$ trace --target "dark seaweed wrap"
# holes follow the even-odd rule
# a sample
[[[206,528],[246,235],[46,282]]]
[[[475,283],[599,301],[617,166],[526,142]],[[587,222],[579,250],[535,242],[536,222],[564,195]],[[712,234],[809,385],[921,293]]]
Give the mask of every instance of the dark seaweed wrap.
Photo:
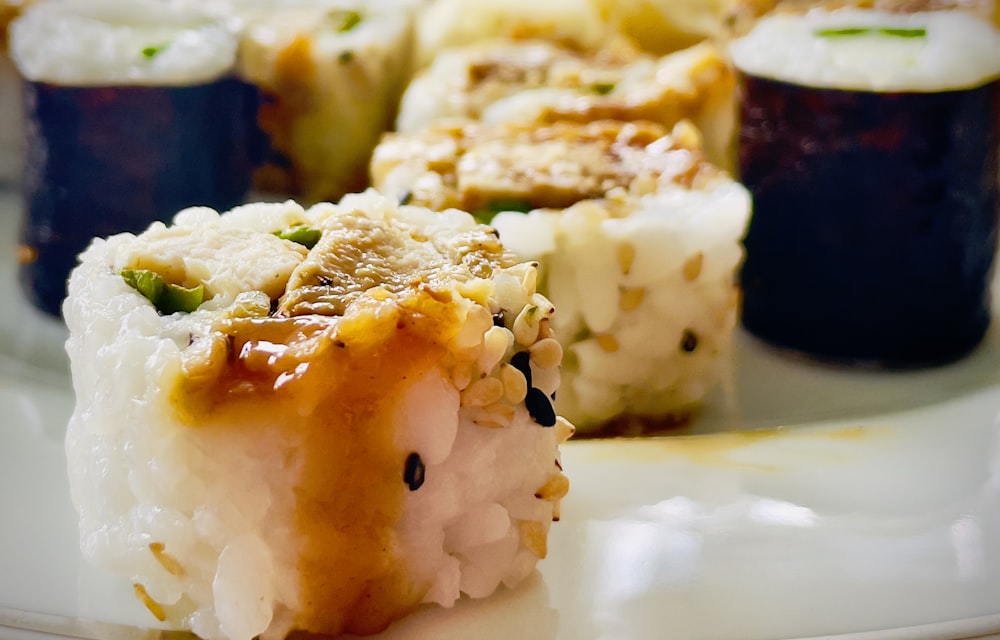
[[[743,322],[748,330],[772,343],[829,359],[873,362],[890,366],[913,366],[947,362],[965,355],[981,341],[990,321],[990,285],[997,246],[1000,83],[993,81],[969,89],[927,93],[886,93],[812,88],[743,74],[739,144],[740,177],[752,192],[755,210],[746,240],[747,258],[740,277],[744,291]]]
[[[256,124],[258,94],[254,86],[228,77],[194,86],[69,87],[37,82],[25,82],[25,110],[28,127],[27,152],[23,185],[26,209],[20,234],[20,281],[27,296],[39,309],[57,315],[66,292],[67,276],[90,239],[124,231],[140,232],[155,220],[168,220],[181,208],[200,204],[224,211],[242,202],[250,187],[252,176],[264,143]]]

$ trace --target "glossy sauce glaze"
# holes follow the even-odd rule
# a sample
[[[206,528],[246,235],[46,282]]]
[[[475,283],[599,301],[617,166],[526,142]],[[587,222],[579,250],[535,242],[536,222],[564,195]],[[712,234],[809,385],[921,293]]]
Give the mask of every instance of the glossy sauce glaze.
[[[745,243],[748,256],[740,274],[744,293],[743,324],[753,333],[770,342],[826,359],[872,362],[893,367],[943,363],[963,356],[981,341],[990,320],[989,286],[997,244],[1000,81],[967,89],[929,93],[887,93],[813,88],[741,73],[741,122],[739,134],[739,175],[754,197],[754,214]]]
[[[57,316],[66,293],[66,277],[91,239],[125,231],[140,232],[155,220],[169,220],[179,209],[200,204],[224,211],[242,202],[250,186],[253,168],[258,163],[262,142],[256,126],[257,92],[252,86],[234,79],[227,78],[196,86],[161,87],[151,86],[69,87],[39,82],[25,83],[27,138],[23,188],[26,208],[21,223],[19,256],[21,285],[30,301],[44,311]]]
[[[272,487],[290,486],[272,508],[273,527],[283,528],[282,514],[291,503],[291,539],[298,542],[288,557],[298,587],[291,629],[315,634],[376,633],[417,605],[429,586],[427,579],[412,575],[396,544],[396,530],[407,491],[406,470],[409,452],[400,448],[393,419],[406,386],[437,367],[446,356],[446,347],[435,337],[453,334],[445,316],[403,315],[391,320],[392,327],[356,326],[356,332],[340,332],[341,318],[304,317],[276,317],[232,320],[223,330],[230,345],[228,357],[213,364],[209,374],[183,377],[175,390],[174,403],[182,420],[194,428],[231,429],[233,438],[254,438],[283,443],[284,450],[271,451],[272,458],[284,456],[287,478],[268,479]],[[251,461],[265,470],[275,465]],[[394,363],[390,368],[383,364],[390,357]]]

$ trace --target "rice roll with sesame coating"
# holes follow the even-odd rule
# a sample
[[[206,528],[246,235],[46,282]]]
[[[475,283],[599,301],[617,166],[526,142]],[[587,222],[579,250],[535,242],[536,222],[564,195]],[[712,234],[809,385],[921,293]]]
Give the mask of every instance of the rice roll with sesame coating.
[[[410,134],[444,118],[468,118],[490,123],[508,122],[550,124],[559,121],[586,122],[605,119],[654,121],[668,128],[686,118],[702,131],[703,145],[709,160],[727,169],[732,163],[730,148],[735,119],[734,76],[722,51],[709,41],[660,57],[639,51],[623,37],[609,37],[603,47],[594,50],[569,48],[544,40],[515,40],[493,39],[440,52],[432,64],[416,76],[403,96],[396,129]]]
[[[393,126],[401,95],[410,79],[414,49],[414,3],[397,0],[310,0],[302,3],[241,1],[235,10],[246,25],[241,47],[240,74],[261,89],[266,98],[258,116],[261,126],[270,139],[270,157],[257,173],[255,186],[262,191],[286,194],[307,202],[334,201],[347,193],[362,190],[367,186],[367,162],[381,134]]]
[[[569,484],[561,469],[558,446],[574,429],[554,413],[550,399],[559,382],[559,347],[551,335],[552,304],[535,290],[536,265],[516,261],[491,230],[460,211],[437,213],[368,193],[349,196],[338,205],[249,204],[223,214],[203,207],[181,211],[170,225],[156,224],[143,233],[95,240],[72,275],[65,311],[76,404],[65,438],[72,498],[80,518],[81,545],[85,558],[132,580],[136,595],[156,618],[210,640],[280,639],[296,631],[327,635],[376,633],[423,602],[450,606],[463,594],[478,598],[523,580],[547,552],[547,533]]]
[[[227,209],[242,202],[249,190],[261,143],[256,124],[257,91],[234,77],[238,38],[236,26],[222,16],[189,6],[146,0],[123,3],[111,0],[37,0],[10,24],[10,53],[24,81],[24,99],[27,135],[22,184],[26,210],[20,234],[21,284],[30,301],[46,312],[57,315],[66,292],[66,278],[91,238],[125,231],[138,232],[155,220],[165,220],[184,207],[201,205]]]
[[[397,134],[386,137],[375,152],[371,171],[377,189],[438,210],[457,206],[470,211],[499,230],[501,240],[522,258],[540,261],[540,290],[560,311],[551,321],[557,339],[566,351],[556,409],[585,433],[652,432],[688,418],[729,372],[737,310],[735,272],[742,259],[741,239],[751,213],[748,192],[723,171],[704,160],[696,130],[684,121],[669,132],[653,122],[600,121],[588,124],[560,123],[549,126],[455,122],[441,124],[416,134]]]

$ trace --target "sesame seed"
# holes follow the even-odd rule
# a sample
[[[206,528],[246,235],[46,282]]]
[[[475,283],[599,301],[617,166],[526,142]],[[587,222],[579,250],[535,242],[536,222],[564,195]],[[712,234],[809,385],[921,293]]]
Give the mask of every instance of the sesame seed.
[[[502,382],[496,377],[486,377],[474,381],[467,388],[461,392],[461,401],[463,405],[475,407],[484,407],[499,401],[504,395],[504,387]]]
[[[698,345],[698,336],[690,329],[685,329],[682,335],[680,346],[681,350],[686,353],[691,353],[695,351]]]
[[[639,307],[644,299],[646,294],[646,289],[641,287],[633,288],[623,287],[620,292],[619,305],[620,310],[626,312],[633,311]]]
[[[562,347],[558,341],[552,338],[545,338],[537,342],[529,348],[530,361],[538,367],[543,369],[558,366],[561,362],[563,354]]]
[[[523,402],[526,396],[528,387],[525,377],[517,368],[509,364],[503,364],[500,370],[500,378],[503,384],[504,390],[504,398],[509,402],[516,404]]]
[[[699,251],[690,256],[684,263],[682,267],[682,273],[685,280],[689,282],[692,282],[698,278],[702,270],[704,260],[704,256],[703,252]]]
[[[562,472],[557,472],[535,491],[535,498],[552,502],[560,499],[567,494],[570,486],[569,480]]]
[[[530,365],[530,354],[524,350],[520,352],[516,353],[511,357],[510,364],[513,366],[524,375],[526,382],[526,386],[530,388],[532,385],[532,375]]]
[[[411,492],[420,488],[425,480],[425,466],[418,454],[414,452],[409,454],[405,462],[404,469],[404,481],[408,486]]]
[[[607,334],[595,335],[595,339],[599,347],[604,351],[608,353],[616,353],[619,349],[619,344],[617,340],[613,335]]]
[[[630,243],[624,243],[619,246],[617,252],[617,260],[621,270],[622,274],[627,275],[630,273],[635,258],[636,250],[634,246]]]
[[[534,421],[543,427],[552,427],[557,423],[556,414],[553,406],[551,402],[544,392],[537,388],[533,387],[528,390],[525,400],[525,404],[529,413]]]

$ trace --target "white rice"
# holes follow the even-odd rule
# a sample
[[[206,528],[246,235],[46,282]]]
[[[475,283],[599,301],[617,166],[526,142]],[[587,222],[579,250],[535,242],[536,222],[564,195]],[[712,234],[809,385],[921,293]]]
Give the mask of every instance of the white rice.
[[[538,260],[546,277],[543,289],[559,310],[554,326],[567,351],[556,408],[584,431],[600,428],[605,422],[619,418],[659,421],[683,420],[701,405],[707,393],[731,375],[732,335],[738,318],[734,275],[743,257],[740,241],[749,219],[750,204],[747,192],[735,182],[722,180],[701,190],[670,188],[627,200],[628,216],[618,217],[592,201],[585,201],[560,212],[500,213],[493,222],[505,244],[524,258]],[[689,351],[684,345],[690,335],[697,341]]]
[[[338,634],[342,629],[310,629],[298,616],[314,593],[304,592],[298,555],[304,543],[295,518],[302,460],[311,454],[295,448],[295,416],[272,417],[266,409],[233,430],[222,423],[183,424],[171,395],[220,321],[263,304],[263,314],[305,259],[303,248],[271,233],[299,222],[322,228],[348,214],[399,222],[441,242],[475,228],[471,217],[458,211],[441,214],[404,206],[371,193],[346,198],[340,207],[321,205],[306,211],[293,203],[244,206],[221,216],[208,208],[182,211],[171,228],[158,224],[139,236],[124,234],[93,242],[73,274],[64,313],[70,332],[68,344],[77,403],[65,439],[72,497],[79,514],[83,556],[131,580],[148,609],[174,627],[188,629],[206,639],[282,638],[294,628]],[[402,394],[380,400],[393,412],[396,447],[419,454],[425,466],[425,483],[406,494],[392,533],[391,563],[418,589],[417,601],[451,606],[462,593],[483,598],[502,584],[517,585],[545,554],[545,538],[567,484],[558,469],[558,445],[573,429],[560,419],[553,429],[538,426],[523,402],[487,401],[475,387],[502,376],[514,351],[528,348],[514,337],[525,329],[509,316],[506,327],[495,327],[489,313],[542,302],[533,290],[533,266],[519,265],[499,271],[493,280],[469,280],[463,288],[483,304],[458,295],[451,302],[469,313],[452,346],[457,358],[417,375]],[[144,265],[177,280],[194,278],[205,283],[210,298],[194,312],[161,315],[116,272],[127,266]],[[548,395],[558,386],[558,364],[536,369],[536,383]],[[351,502],[354,514],[367,514],[388,506]],[[323,608],[338,612],[352,603],[327,601]],[[328,500],[337,505],[340,487],[331,486]],[[405,368],[408,364],[387,359],[380,366]],[[329,548],[345,550],[330,538]],[[543,339],[534,323],[535,340]]]
[[[549,126],[474,123],[452,120],[418,133],[388,135],[375,151],[371,171],[376,188],[432,208],[466,207],[484,216],[496,208],[511,207],[491,219],[503,242],[523,259],[539,261],[541,278],[539,288],[559,309],[551,324],[566,351],[556,409],[584,432],[649,431],[688,419],[712,390],[729,378],[733,335],[737,319],[736,271],[743,257],[741,241],[750,217],[750,195],[727,174],[704,160],[696,130],[684,121],[670,132],[651,123],[602,121],[587,124],[559,123]]]
[[[878,91],[943,91],[974,87],[1000,76],[1000,33],[991,24],[963,11],[896,13],[845,8],[831,11],[815,9],[803,14],[779,13],[761,19],[748,34],[731,43],[730,52],[735,65],[744,72],[812,87]],[[925,37],[900,37],[878,32],[880,28],[925,30]],[[864,34],[850,36],[822,36],[817,33],[823,29],[870,29]]]
[[[77,86],[136,84],[185,85],[211,81],[233,70],[238,46],[238,36],[236,24],[194,7],[193,3],[170,3],[153,0],[45,0],[30,5],[10,26],[10,42],[11,54],[22,74],[31,81]]]

